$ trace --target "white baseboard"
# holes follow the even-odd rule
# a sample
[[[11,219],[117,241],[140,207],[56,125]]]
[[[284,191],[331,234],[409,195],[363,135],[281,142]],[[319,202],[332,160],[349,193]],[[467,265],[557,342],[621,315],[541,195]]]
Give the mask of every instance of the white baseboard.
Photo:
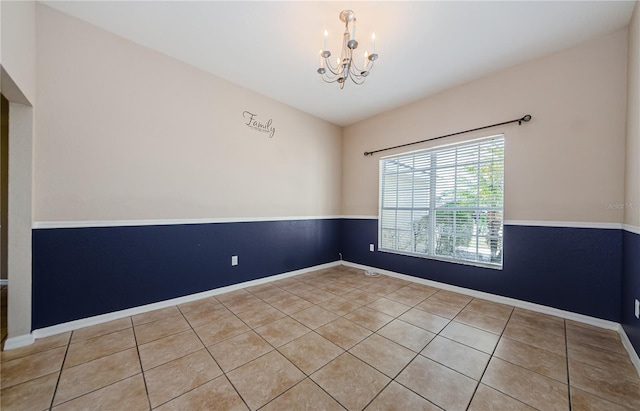
[[[594,326],[615,331],[619,334],[620,339],[640,377],[640,359],[622,326],[618,323],[555,308],[520,300],[447,284],[398,273],[386,270],[346,261],[341,261],[343,265],[364,270],[368,270],[393,277],[450,291],[470,296],[529,310],[559,317]]]
[[[4,285],[8,285],[8,279],[0,279],[0,286]]]
[[[559,317],[611,330],[617,331],[619,327],[618,323],[584,315],[512,298],[497,295],[452,285],[394,272],[386,270],[354,263],[343,261],[343,265],[361,269],[373,271],[393,277],[450,291],[503,304],[509,305]]]
[[[136,307],[72,321],[43,328],[32,331],[33,337],[38,338],[46,337],[82,328],[107,322],[126,317],[193,301],[237,290],[244,288],[267,283],[294,276],[322,269],[340,265],[340,261],[333,262],[258,279],[240,283],[207,291],[176,298]]]
[[[640,376],[640,358],[635,350],[624,329],[620,324],[618,330],[618,333],[623,344],[623,345],[627,351],[632,362],[639,376]]]
[[[33,344],[35,342],[35,338],[33,334],[27,334],[14,337],[8,337],[4,344],[3,350],[5,351],[13,349],[19,348]]]
[[[640,360],[622,326],[618,323],[520,300],[465,288],[412,276],[342,260],[241,283],[146,305],[77,320],[35,330],[30,334],[7,338],[3,349],[8,350],[18,348],[32,344],[38,338],[42,338],[134,315],[189,302],[253,286],[267,283],[322,269],[343,265],[360,269],[373,271],[393,277],[466,295],[512,306],[555,316],[615,331],[619,334],[622,342],[633,364],[640,375]]]

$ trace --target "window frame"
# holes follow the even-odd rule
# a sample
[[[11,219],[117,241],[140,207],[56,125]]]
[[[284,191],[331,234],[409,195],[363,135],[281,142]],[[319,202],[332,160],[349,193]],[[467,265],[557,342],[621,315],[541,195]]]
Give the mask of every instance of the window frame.
[[[504,265],[504,244],[505,234],[504,229],[505,189],[504,174],[506,139],[504,133],[481,137],[412,151],[385,156],[379,158],[379,174],[378,223],[378,251],[392,254],[401,255],[479,267],[502,270]],[[427,242],[427,251],[423,253],[384,248],[382,239],[383,233],[383,222],[382,215],[384,208],[384,167],[383,162],[390,159],[410,156],[414,157],[422,153],[439,151],[458,146],[471,145],[494,140],[502,140],[502,208],[495,208],[501,211],[500,229],[502,244],[500,261],[495,263],[450,257],[435,254],[434,228],[429,234]],[[429,198],[430,205],[425,210],[432,214],[428,218],[433,222],[436,218],[436,213],[430,212],[438,210],[435,205],[436,199],[433,194],[438,186],[431,186],[435,175],[429,177],[431,181],[429,188],[430,193]],[[462,207],[453,207],[451,208],[439,208],[442,210],[456,212]],[[411,206],[406,209],[413,211],[417,209],[421,210],[425,207],[415,207]],[[396,233],[398,230],[398,223],[396,219],[395,226]],[[470,207],[476,210],[481,207]],[[414,230],[406,230],[413,234]],[[399,208],[396,201],[396,210]],[[414,178],[411,184],[415,184]],[[432,222],[431,227],[435,227]]]

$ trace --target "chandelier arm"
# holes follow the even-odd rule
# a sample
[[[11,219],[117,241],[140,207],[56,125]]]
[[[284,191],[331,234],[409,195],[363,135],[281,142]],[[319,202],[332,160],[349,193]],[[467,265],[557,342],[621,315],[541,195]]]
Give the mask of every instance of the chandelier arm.
[[[366,67],[366,70],[364,71],[370,72],[372,69],[374,65],[374,61],[369,61],[369,62]]]
[[[370,72],[372,69],[374,65],[375,61],[375,59],[373,59],[367,58],[367,61],[362,71],[365,72]],[[377,59],[377,54],[375,54],[375,55]]]
[[[330,83],[334,83],[338,81],[338,78],[332,79],[334,80],[328,80],[324,75],[320,77],[322,78],[322,80],[327,83],[332,84]]]
[[[339,64],[338,66],[334,66],[331,61],[327,58],[325,58],[325,67],[334,74],[337,75],[339,67]]]
[[[353,83],[354,83],[357,85],[362,85],[364,82],[366,78],[365,76],[350,76]]]
[[[327,68],[327,69],[324,74],[325,75],[330,78],[336,76],[338,76],[338,74],[337,72],[332,70],[331,68]]]
[[[357,65],[353,60],[352,63],[350,66],[350,70],[352,73],[356,73],[358,74],[365,70],[360,70]]]
[[[361,77],[367,77],[361,73],[363,73],[367,71],[368,70],[361,70],[356,66],[358,65],[353,64],[351,67],[350,73],[352,76]]]
[[[318,71],[324,79],[328,79],[329,81],[328,82],[338,81],[336,80],[340,77],[340,73],[336,70],[331,67],[327,66],[328,67],[323,68],[323,71]]]
[[[333,76],[331,77],[324,75],[323,74],[322,78],[325,82],[330,83],[332,83],[338,81],[339,77],[340,76]]]
[[[351,55],[351,67],[356,71],[351,71],[360,74],[361,72],[366,71],[366,67],[367,65],[365,63],[365,67],[361,70],[356,63],[357,62],[353,59],[353,55]]]

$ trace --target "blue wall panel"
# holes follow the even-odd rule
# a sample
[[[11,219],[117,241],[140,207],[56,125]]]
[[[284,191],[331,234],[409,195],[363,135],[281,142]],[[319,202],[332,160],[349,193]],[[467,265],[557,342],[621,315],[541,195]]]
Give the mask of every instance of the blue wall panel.
[[[497,270],[368,250],[370,242],[377,245],[377,219],[316,219],[288,221],[96,228],[45,229],[33,230],[33,329],[142,305],[334,261],[341,251],[344,260],[436,281],[532,302],[622,323],[637,350],[640,345],[640,325],[633,315],[632,301],[640,295],[640,235],[618,230],[515,226],[505,226],[504,270]],[[230,264],[230,255],[239,255],[240,264],[234,268]]]
[[[640,319],[635,318],[635,299],[640,299],[640,235],[627,231],[623,231],[623,266],[622,287],[621,310],[621,322],[628,337],[633,345],[636,352],[640,356]]]
[[[160,301],[334,261],[338,260],[340,227],[340,219],[314,219],[286,221],[125,227],[42,229],[33,230],[33,285],[32,328],[36,329],[74,320]],[[239,266],[231,267],[231,255],[239,255]]]
[[[369,252],[369,243],[377,244],[377,219],[345,219],[342,226],[341,245],[344,260],[458,286],[523,300],[616,322],[620,321],[621,273],[622,267],[622,230],[519,226],[504,226],[504,262],[502,270],[491,269],[376,251]]]

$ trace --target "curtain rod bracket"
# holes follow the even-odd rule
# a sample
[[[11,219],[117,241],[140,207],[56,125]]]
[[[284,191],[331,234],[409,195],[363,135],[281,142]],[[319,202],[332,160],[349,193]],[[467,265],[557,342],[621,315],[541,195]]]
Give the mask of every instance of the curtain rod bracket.
[[[371,156],[375,153],[394,149],[408,146],[439,139],[453,136],[471,132],[489,128],[508,124],[517,122],[519,126],[524,122],[529,122],[532,118],[531,114],[526,114],[521,118],[494,124],[476,128],[458,132],[445,135],[428,139],[410,143],[395,146],[377,150],[364,152],[364,156]]]

